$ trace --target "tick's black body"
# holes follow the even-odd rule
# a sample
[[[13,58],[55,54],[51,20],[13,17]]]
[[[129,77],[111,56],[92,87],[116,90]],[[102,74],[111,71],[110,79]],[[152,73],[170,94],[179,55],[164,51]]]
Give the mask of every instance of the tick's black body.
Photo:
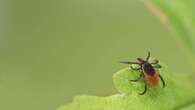
[[[149,51],[148,53],[148,57],[147,55],[146,60],[141,59],[143,58],[138,58],[136,59],[140,62],[131,62],[125,61],[120,63],[129,64],[136,64],[140,65],[140,68],[136,68],[136,69],[131,66],[130,65],[131,69],[138,71],[140,71],[140,74],[138,78],[134,80],[129,80],[135,82],[140,80],[143,79],[144,81],[145,87],[143,92],[138,94],[142,95],[145,94],[147,90],[147,83],[148,83],[146,79],[146,76],[155,78],[156,78],[156,77],[161,79],[159,80],[161,80],[163,84],[163,88],[165,87],[165,83],[163,79],[159,73],[158,75],[155,69],[156,68],[161,68],[161,67],[158,63],[159,61],[158,60],[154,60],[154,62],[153,63],[149,63],[150,53]]]
[[[145,73],[152,76],[153,75],[155,74],[155,71],[152,65],[151,64],[146,62],[147,63],[145,63],[141,65],[143,67],[141,67],[144,73]]]

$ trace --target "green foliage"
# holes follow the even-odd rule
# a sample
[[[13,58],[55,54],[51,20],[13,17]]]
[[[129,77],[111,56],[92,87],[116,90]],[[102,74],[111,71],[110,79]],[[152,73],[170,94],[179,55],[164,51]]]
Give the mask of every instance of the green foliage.
[[[195,95],[195,89],[193,86],[192,81],[188,75],[188,74],[177,74],[167,71],[164,69],[159,70],[159,74],[160,72],[164,78],[166,82],[167,86],[163,89],[161,84],[158,85],[160,86],[149,88],[149,89],[145,95],[138,95],[138,93],[143,91],[143,82],[136,82],[138,83],[129,82],[130,79],[132,79],[136,78],[139,74],[139,72],[134,71],[129,68],[125,68],[114,74],[113,78],[114,82],[114,83],[120,94],[118,94],[106,97],[89,96],[87,95],[79,96],[74,99],[73,103],[67,105],[59,108],[58,110],[166,110],[164,109],[169,110],[181,108],[185,107],[185,105],[192,102],[195,98],[194,93]]]
[[[179,41],[179,46],[186,50],[185,52],[187,56],[188,54],[188,59],[191,63],[191,65],[193,68],[194,70],[195,62],[194,64],[195,58],[195,22],[194,20],[195,16],[194,9],[195,1],[193,0],[145,0],[146,5],[154,14],[158,16],[163,23],[167,25],[166,26],[176,34],[175,37],[175,39]],[[195,109],[195,105],[193,104],[189,104],[187,108],[181,109],[184,110],[193,110]],[[193,73],[192,76],[193,77],[194,77]]]
[[[161,18],[159,19],[166,19],[166,21],[165,20],[162,22],[167,22],[166,23],[170,30],[171,28],[176,34],[175,39],[180,41],[180,45],[182,45],[183,44],[187,49],[189,53],[193,55],[194,58],[195,56],[195,22],[194,20],[195,16],[194,9],[195,1],[193,0],[154,0],[145,0],[151,10],[155,14]],[[162,16],[163,15],[165,16]]]
[[[187,107],[180,110],[195,110],[195,104],[191,104],[193,105],[190,105]]]
[[[125,68],[116,73],[113,77],[114,83],[116,87],[120,93],[118,94],[106,97],[89,96],[87,95],[79,96],[74,99],[73,103],[67,105],[59,108],[58,110],[180,110],[195,110],[195,86],[193,86],[195,83],[193,80],[193,74],[184,74],[174,73],[169,71],[165,68],[158,71],[164,78],[167,86],[163,89],[161,85],[153,88],[149,88],[146,94],[142,96],[137,94],[143,90],[143,82],[141,81],[138,83],[129,82],[129,80],[137,77],[140,74],[128,68]],[[168,27],[176,33],[175,39],[180,41],[180,44],[183,44],[186,50],[188,50],[189,56],[194,62],[195,56],[195,24],[194,17],[195,19],[194,7],[195,1],[193,0],[145,0],[149,7],[153,12],[159,16],[162,21],[167,24]]]

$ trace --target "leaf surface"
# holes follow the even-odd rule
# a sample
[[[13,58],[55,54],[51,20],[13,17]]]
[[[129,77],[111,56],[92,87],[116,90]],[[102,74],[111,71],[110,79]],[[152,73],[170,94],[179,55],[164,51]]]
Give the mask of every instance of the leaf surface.
[[[75,97],[73,103],[60,107],[58,110],[176,110],[178,109],[191,110],[190,108],[188,109],[184,109],[189,103],[193,103],[193,102],[195,98],[195,88],[192,83],[193,81],[189,74],[182,74],[170,72],[165,69],[162,69],[158,71],[160,72],[166,82],[166,87],[162,89],[162,84],[159,84],[159,86],[153,87],[148,89],[147,93],[144,95],[138,95],[138,93],[143,91],[143,86],[144,86],[142,81],[134,83],[128,80],[136,78],[139,74],[139,72],[134,71],[129,68],[126,68],[119,71],[113,75],[114,84],[120,93],[111,96],[103,97],[84,95],[79,96]]]

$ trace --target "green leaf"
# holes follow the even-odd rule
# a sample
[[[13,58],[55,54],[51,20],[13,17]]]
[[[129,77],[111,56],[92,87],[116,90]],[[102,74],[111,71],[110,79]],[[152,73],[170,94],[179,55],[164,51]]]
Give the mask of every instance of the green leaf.
[[[180,46],[190,54],[189,57],[191,57],[194,61],[195,55],[195,12],[194,14],[195,6],[195,1],[193,0],[144,0],[146,5],[155,15],[159,17],[163,24],[167,24],[165,25],[176,34],[175,37],[176,40],[179,41],[179,47],[182,43],[184,45]]]
[[[143,83],[142,81],[138,82],[129,82],[130,79],[135,79],[139,74],[139,72],[134,71],[129,68],[125,68],[114,74],[113,79],[116,87],[120,93],[118,94],[106,97],[91,96],[85,95],[75,97],[73,103],[60,107],[58,110],[174,110],[184,108],[189,105],[188,104],[193,102],[195,98],[195,89],[193,81],[189,74],[183,74],[175,73],[168,71],[163,65],[163,69],[160,69],[159,72],[163,77],[166,83],[166,87],[162,89],[162,84],[159,84],[159,86],[149,88],[146,94],[144,95],[138,95],[138,93],[143,91]],[[191,109],[187,109],[185,110],[189,110]]]
[[[180,110],[195,110],[195,104],[191,104],[193,105],[190,105]]]

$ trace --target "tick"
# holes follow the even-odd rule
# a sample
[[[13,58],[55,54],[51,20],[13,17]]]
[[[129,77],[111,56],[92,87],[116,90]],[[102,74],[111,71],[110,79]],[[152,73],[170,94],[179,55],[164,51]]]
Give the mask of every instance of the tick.
[[[165,82],[163,78],[157,71],[157,69],[161,68],[160,64],[159,66],[159,62],[158,60],[154,60],[154,62],[149,63],[150,56],[150,52],[148,52],[148,54],[145,60],[141,58],[137,58],[138,62],[135,62],[123,61],[119,63],[130,64],[131,69],[136,71],[140,71],[140,73],[139,77],[133,80],[129,80],[132,82],[136,82],[142,80],[144,81],[144,91],[138,94],[143,95],[146,93],[148,86],[153,87],[153,86],[157,86],[159,83],[161,79],[161,81],[163,85],[163,89],[165,86]],[[139,68],[134,68],[133,69],[132,64],[136,64],[139,65]]]

